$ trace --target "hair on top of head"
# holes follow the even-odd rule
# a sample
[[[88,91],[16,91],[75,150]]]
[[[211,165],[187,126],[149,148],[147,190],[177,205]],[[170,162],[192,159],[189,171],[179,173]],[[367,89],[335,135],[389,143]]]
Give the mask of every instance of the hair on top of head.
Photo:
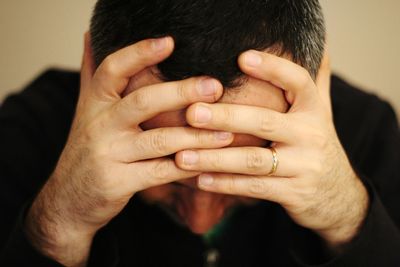
[[[172,55],[158,66],[164,80],[178,80],[194,76],[206,75],[219,79],[225,87],[232,87],[237,86],[243,74],[238,68],[237,59],[240,54],[248,49],[264,50],[268,48],[274,48],[276,53],[280,55],[287,53],[291,56],[293,60],[307,69],[315,79],[323,55],[325,39],[325,28],[322,12],[318,0],[98,0],[94,12],[91,23],[92,48],[96,64],[99,65],[105,57],[119,49],[144,39],[165,36],[173,36],[175,43],[175,49]]]

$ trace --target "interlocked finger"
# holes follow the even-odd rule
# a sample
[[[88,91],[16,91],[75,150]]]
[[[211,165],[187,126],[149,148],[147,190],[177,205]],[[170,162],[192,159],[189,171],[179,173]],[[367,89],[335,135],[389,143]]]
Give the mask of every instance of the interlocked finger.
[[[292,166],[290,166],[289,162],[277,149],[275,156],[272,149],[256,147],[231,147],[212,150],[190,150],[177,153],[176,157],[176,161],[179,167],[186,170],[192,170],[205,172],[232,173],[254,175],[288,177],[292,175]]]
[[[189,107],[186,114],[187,122],[194,127],[233,132],[253,135],[263,139],[278,142],[295,142],[297,130],[295,121],[290,121],[290,115],[265,108],[245,105],[228,104],[218,103],[213,104],[197,103]]]
[[[198,172],[188,171],[178,168],[172,159],[166,158],[160,158],[151,160],[136,162],[131,164],[127,166],[125,178],[129,181],[127,183],[133,188],[141,190],[144,190],[148,188],[157,186],[188,178],[194,177],[200,174]]]
[[[203,190],[216,193],[235,195],[267,200],[280,203],[285,203],[287,200],[287,192],[291,192],[289,191],[291,180],[288,178],[283,178],[260,176],[252,176],[236,174],[220,173],[203,173],[198,178],[198,186]]]
[[[159,128],[142,132],[137,134],[133,137],[125,140],[125,142],[121,142],[115,147],[115,151],[120,155],[123,155],[123,162],[132,162],[154,158],[164,157],[186,149],[217,148],[223,147],[229,145],[233,140],[233,134],[226,132],[220,132],[184,127],[169,127],[165,128]]]
[[[115,124],[121,128],[130,128],[139,124],[163,112],[179,110],[184,108],[195,102],[215,102],[222,94],[222,85],[215,79],[204,77],[197,77],[179,81],[169,82],[151,85],[144,87],[132,92],[114,105],[112,117]]]

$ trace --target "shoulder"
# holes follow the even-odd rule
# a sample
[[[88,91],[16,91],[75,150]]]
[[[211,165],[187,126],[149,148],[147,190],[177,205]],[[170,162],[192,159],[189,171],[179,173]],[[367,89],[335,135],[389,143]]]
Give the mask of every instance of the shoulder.
[[[30,147],[36,151],[43,151],[53,157],[61,150],[66,139],[73,119],[76,103],[79,92],[79,73],[71,71],[67,71],[55,69],[50,69],[40,75],[21,91],[13,94],[7,97],[0,107],[0,137],[4,154],[7,146],[7,155],[14,155],[17,159],[25,149]]]
[[[1,107],[1,116],[17,116],[23,113],[27,113],[32,115],[36,114],[61,114],[68,116],[73,113],[79,92],[79,72],[68,71],[57,69],[48,69],[36,78],[22,90],[7,97]]]
[[[365,92],[348,83],[336,76],[332,76],[332,81],[331,92],[334,120],[339,137],[342,142],[344,147],[351,157],[356,157],[367,148],[375,144],[377,139],[381,139],[383,135],[398,134],[398,125],[396,116],[394,111],[390,104],[386,101],[373,94]]]
[[[63,97],[64,101],[68,101],[75,102],[77,98],[79,91],[79,82],[80,76],[78,72],[58,69],[48,69],[41,74],[30,83],[19,95],[22,96],[28,96],[41,95],[49,97],[57,97],[55,98]]]
[[[389,109],[392,109],[388,103],[388,102],[371,93],[368,93],[350,84],[337,76],[332,76],[331,82],[332,86],[331,94],[334,111],[336,116],[340,117],[346,112],[351,112],[350,114],[346,114],[346,118],[351,118],[360,116],[371,115],[378,113],[377,112]]]

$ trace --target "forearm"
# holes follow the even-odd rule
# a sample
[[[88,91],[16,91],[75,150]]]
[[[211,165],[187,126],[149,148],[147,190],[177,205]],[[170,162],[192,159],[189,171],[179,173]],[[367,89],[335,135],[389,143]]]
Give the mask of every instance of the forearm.
[[[86,266],[89,257],[93,236],[92,234],[84,233],[73,228],[71,224],[66,223],[58,213],[48,205],[56,205],[47,192],[43,190],[41,192],[33,203],[27,214],[24,224],[26,236],[33,246],[42,254],[66,266],[72,266],[77,267]]]
[[[298,266],[376,266],[397,266],[400,261],[400,255],[398,252],[400,249],[400,232],[396,224],[389,215],[371,184],[365,184],[369,201],[366,216],[357,229],[355,236],[352,236],[350,240],[339,245],[331,247],[326,246],[327,240],[322,240],[317,236],[315,232],[297,226],[293,228],[292,237],[293,237],[291,251]],[[311,242],[305,242],[305,240],[314,240]]]

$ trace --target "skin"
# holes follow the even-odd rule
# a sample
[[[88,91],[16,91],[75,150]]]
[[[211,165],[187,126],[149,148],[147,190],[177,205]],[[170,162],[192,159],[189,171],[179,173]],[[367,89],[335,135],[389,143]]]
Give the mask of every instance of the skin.
[[[200,190],[197,185],[196,177],[193,177],[172,183],[150,188],[138,193],[143,199],[152,204],[158,204],[162,207],[168,209],[168,215],[172,214],[175,221],[188,227],[194,233],[201,234],[206,232],[221,220],[231,207],[239,205],[252,205],[258,201],[252,198],[223,194],[217,194]],[[269,83],[249,77],[243,86],[235,88],[227,89],[217,103],[250,105],[267,108],[282,112],[288,111],[288,104],[282,90]],[[147,130],[164,127],[189,126],[186,120],[186,108],[182,110],[162,113],[151,119],[141,124],[141,128]],[[243,146],[266,147],[269,143],[269,141],[247,134],[236,133],[233,137],[233,141],[226,147],[239,147]],[[159,83],[161,82],[157,74],[157,69],[149,72],[147,71],[136,77],[134,84],[132,82],[124,94],[128,94],[145,85]]]
[[[353,170],[337,137],[332,120],[329,97],[329,64],[323,63],[316,84],[304,69],[288,60],[264,52],[248,51],[240,56],[238,62],[242,71],[248,75],[249,81],[239,90],[224,94],[222,86],[218,81],[205,77],[197,77],[175,82],[161,82],[153,77],[154,66],[169,56],[173,50],[173,39],[167,38],[146,40],[120,50],[106,58],[95,70],[87,34],[81,74],[81,88],[75,117],[67,143],[54,172],[33,202],[26,219],[26,232],[33,245],[45,255],[67,266],[86,266],[94,235],[123,209],[133,195],[139,193],[146,201],[164,204],[175,213],[180,221],[196,233],[203,233],[217,223],[233,205],[250,205],[257,199],[274,201],[282,205],[295,222],[318,233],[330,247],[336,249],[354,238],[365,216],[368,205],[367,192]],[[278,153],[279,165],[275,175],[268,176],[272,159],[267,140],[271,140]]]

